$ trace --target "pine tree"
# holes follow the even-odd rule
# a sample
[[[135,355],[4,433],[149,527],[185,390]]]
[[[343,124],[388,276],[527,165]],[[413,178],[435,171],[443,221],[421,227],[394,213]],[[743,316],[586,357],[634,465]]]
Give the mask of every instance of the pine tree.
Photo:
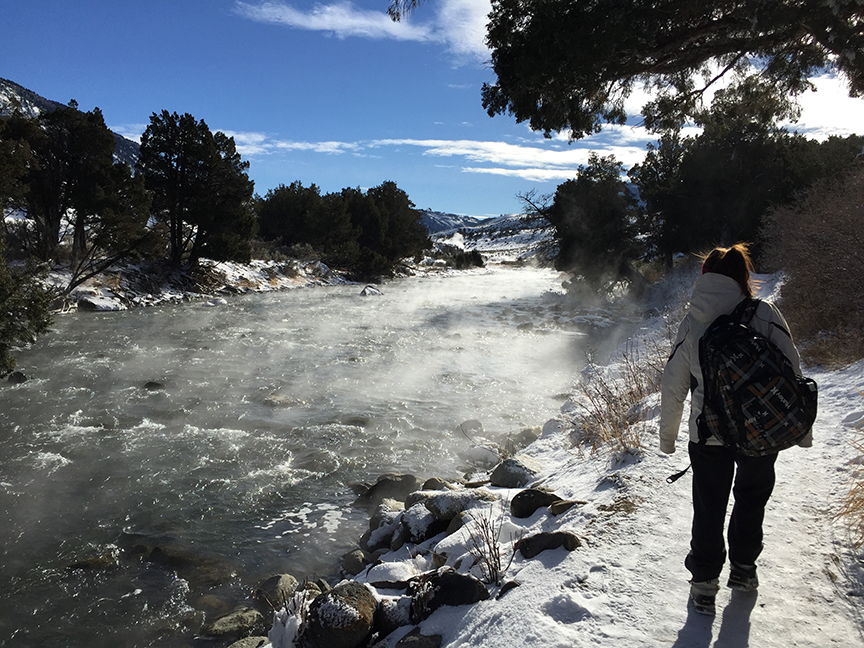
[[[55,293],[44,285],[40,280],[39,274],[31,267],[25,270],[14,270],[8,265],[5,255],[5,241],[0,234],[0,378],[15,370],[16,363],[11,351],[16,346],[32,343],[38,335],[47,331],[52,321],[50,305]]]
[[[584,280],[589,287],[601,292],[622,279],[638,279],[630,264],[637,256],[635,223],[638,215],[638,205],[632,193],[622,179],[623,165],[612,156],[601,157],[592,152],[588,165],[581,167],[575,179],[564,182],[557,188],[552,205],[542,214],[555,226],[559,252],[556,264],[559,269],[570,271]]]
[[[191,114],[180,115],[163,110],[161,114],[153,114],[142,138],[137,168],[144,178],[145,185],[153,194],[153,213],[168,227],[170,260],[175,266],[187,261],[194,264],[202,254],[218,260],[248,261],[251,250],[250,241],[256,230],[256,222],[252,208],[254,185],[247,175],[248,163],[243,161],[237,152],[233,139],[218,131],[214,136],[203,120],[197,121]]]
[[[808,78],[830,66],[847,79],[852,97],[864,92],[864,30],[864,7],[859,0],[804,1],[794,0],[713,0],[707,3],[682,0],[493,0],[487,35],[497,82],[483,85],[483,104],[490,115],[509,113],[545,134],[567,129],[575,139],[600,130],[604,122],[623,123],[627,117],[624,104],[631,92],[645,82],[660,94],[643,111],[649,126],[668,127],[698,113],[705,90],[721,77],[750,88],[737,99],[752,100],[757,94],[775,100],[774,108],[794,108],[783,101],[808,89]],[[393,0],[397,9],[414,3]]]

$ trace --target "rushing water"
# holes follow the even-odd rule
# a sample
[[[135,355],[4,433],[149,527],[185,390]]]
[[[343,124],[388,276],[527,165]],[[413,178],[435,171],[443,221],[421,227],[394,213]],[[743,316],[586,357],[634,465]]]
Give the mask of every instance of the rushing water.
[[[387,470],[451,478],[467,468],[459,455],[472,444],[456,427],[465,420],[480,419],[489,438],[542,423],[555,414],[584,357],[584,338],[564,308],[559,276],[551,270],[499,269],[447,277],[420,277],[386,283],[382,296],[360,297],[360,286],[323,287],[233,298],[227,305],[209,309],[202,303],[107,314],[81,313],[59,317],[52,332],[18,355],[19,368],[32,378],[22,385],[0,385],[0,512],[0,552],[0,646],[190,646],[188,627],[195,627],[209,604],[202,596],[241,597],[266,576],[287,571],[301,578],[333,574],[338,555],[352,548],[367,522],[366,513],[351,508],[353,483],[372,480]],[[153,546],[166,547],[183,558],[141,561]]]

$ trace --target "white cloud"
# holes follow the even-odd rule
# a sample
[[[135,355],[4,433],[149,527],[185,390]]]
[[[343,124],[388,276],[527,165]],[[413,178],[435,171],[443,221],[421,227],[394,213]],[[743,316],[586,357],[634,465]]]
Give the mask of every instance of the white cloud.
[[[141,136],[149,124],[122,124],[120,125],[109,125],[110,130],[126,138],[135,142],[140,142]]]
[[[491,8],[491,0],[435,0],[438,4],[437,23],[439,28],[443,33],[451,51],[459,59],[472,59],[476,62],[484,63],[490,59],[490,52],[485,43],[488,19]]]
[[[462,172],[492,174],[519,177],[533,181],[550,181],[575,177],[579,167],[587,163],[592,151],[602,156],[613,155],[627,167],[642,161],[645,154],[645,144],[652,139],[646,134],[642,140],[631,136],[621,137],[622,143],[616,143],[613,138],[607,140],[600,136],[571,145],[564,149],[538,146],[513,144],[503,142],[466,140],[400,139],[377,140],[367,143],[372,147],[387,147],[410,146],[424,149],[423,155],[439,157],[458,157],[475,164],[488,164],[488,167],[464,166]]]
[[[576,175],[575,170],[557,169],[509,169],[489,167],[464,167],[460,170],[467,173],[471,173],[512,177],[518,177],[528,181],[539,182],[552,182],[563,181],[575,178]]]
[[[396,23],[386,14],[386,0],[382,0],[382,11],[370,11],[357,8],[348,1],[316,5],[310,9],[300,9],[282,2],[265,2],[253,3],[236,0],[234,9],[238,15],[254,21],[282,25],[290,28],[332,33],[341,38],[353,37],[423,42],[437,42],[445,44],[459,63],[469,60],[482,63],[489,59],[489,51],[485,45],[486,24],[491,5],[489,0],[436,0],[435,12],[428,11],[433,3],[420,8],[414,15],[405,17]],[[426,22],[414,22],[422,17]]]
[[[309,142],[279,141],[274,144],[274,148],[280,150],[288,150],[309,151],[317,153],[332,154],[340,154],[348,152],[352,152],[359,153],[363,147],[357,143],[332,141],[314,142]]]
[[[274,139],[264,133],[254,132],[242,132],[223,130],[226,135],[234,138],[236,149],[243,156],[260,156],[272,154],[281,151],[306,151],[316,153],[328,154],[361,153],[364,146],[358,143],[333,141],[303,142]]]
[[[492,163],[512,167],[537,166],[575,168],[581,161],[577,149],[563,151],[551,150],[530,146],[524,146],[492,141],[416,139],[385,139],[372,141],[368,144],[373,147],[412,146],[425,149],[423,154],[438,157],[461,157],[476,163]]]
[[[267,153],[272,145],[265,134],[252,132],[240,132],[223,130],[224,134],[234,139],[236,150],[243,156],[247,156]]]
[[[850,98],[845,80],[833,75],[826,75],[810,79],[817,91],[803,93],[799,100],[803,112],[797,123],[785,124],[788,130],[798,132],[813,139],[824,140],[833,135],[844,137],[849,135],[864,133],[864,98]]]
[[[342,2],[326,5],[317,4],[310,10],[300,10],[288,4],[276,2],[268,2],[253,4],[237,1],[234,10],[241,16],[260,22],[277,24],[292,28],[333,33],[339,38],[358,37],[412,41],[439,41],[442,37],[427,25],[413,25],[409,19],[394,23],[384,11],[379,12],[357,9],[349,2]]]
[[[627,167],[644,159],[646,142],[651,138],[646,135],[643,140],[628,131],[626,126],[610,130],[609,137],[596,136],[589,141],[583,140],[563,148],[554,140],[545,140],[536,144],[515,144],[497,141],[430,139],[385,139],[353,142],[331,141],[307,142],[272,139],[263,133],[226,131],[227,135],[234,137],[238,152],[245,156],[261,156],[291,151],[324,154],[352,154],[356,156],[371,155],[375,150],[389,149],[393,150],[414,148],[420,150],[423,156],[459,159],[468,164],[460,167],[462,172],[469,173],[504,175],[523,178],[527,180],[548,182],[575,177],[580,166],[586,164],[592,151],[604,156],[613,154]]]

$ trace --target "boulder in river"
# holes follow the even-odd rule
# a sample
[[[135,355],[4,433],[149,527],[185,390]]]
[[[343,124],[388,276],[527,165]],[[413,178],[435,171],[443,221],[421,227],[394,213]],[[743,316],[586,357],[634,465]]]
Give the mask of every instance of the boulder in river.
[[[429,539],[445,531],[449,521],[438,518],[430,512],[423,503],[418,503],[403,513],[400,520],[405,531],[405,541],[417,544]]]
[[[361,291],[360,296],[380,296],[383,294],[380,289],[373,285],[369,284]]]
[[[246,637],[231,644],[228,648],[262,648],[270,642],[267,636],[253,636],[251,637]]]
[[[415,475],[388,473],[379,477],[377,482],[355,500],[354,505],[362,508],[373,509],[379,505],[385,498],[389,498],[404,501],[408,494],[420,488],[420,482]]]
[[[224,641],[229,641],[252,635],[263,635],[266,631],[266,623],[262,614],[257,610],[246,607],[240,607],[229,614],[218,619],[204,628],[202,632],[205,636],[214,637]]]
[[[266,614],[270,614],[274,610],[279,610],[292,598],[299,584],[296,578],[289,574],[277,574],[263,581],[256,589],[254,593],[254,597],[259,609]]]
[[[411,597],[405,596],[384,596],[379,603],[374,619],[374,628],[380,637],[385,637],[398,628],[411,624],[410,612],[411,608]]]
[[[446,491],[439,493],[435,492],[423,501],[424,505],[437,519],[448,522],[462,512],[475,507],[480,504],[499,500],[498,496],[486,489],[465,489],[456,491]]]
[[[365,569],[368,565],[372,564],[373,560],[372,556],[361,549],[355,549],[342,555],[340,562],[340,570],[343,575],[348,576],[355,576]]]

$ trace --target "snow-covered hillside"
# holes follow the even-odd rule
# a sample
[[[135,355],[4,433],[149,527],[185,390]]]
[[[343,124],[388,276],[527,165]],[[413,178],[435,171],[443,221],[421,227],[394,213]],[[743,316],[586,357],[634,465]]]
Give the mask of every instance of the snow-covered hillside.
[[[505,262],[533,260],[548,262],[555,257],[557,249],[554,239],[554,229],[546,219],[530,219],[518,214],[510,214],[484,220],[474,225],[464,224],[434,233],[431,237],[434,243],[441,246],[452,246],[465,251],[478,251],[490,262]]]
[[[44,112],[49,112],[64,106],[59,102],[48,99],[12,81],[0,77],[0,117],[11,115],[15,110],[19,110],[26,116],[33,118]],[[115,161],[125,163],[133,168],[137,160],[139,144],[116,133],[113,133],[116,145],[114,157]]]
[[[473,227],[482,223],[484,220],[476,217],[438,212],[429,209],[420,211],[421,217],[421,223],[432,236],[444,231],[457,229],[463,227]]]

